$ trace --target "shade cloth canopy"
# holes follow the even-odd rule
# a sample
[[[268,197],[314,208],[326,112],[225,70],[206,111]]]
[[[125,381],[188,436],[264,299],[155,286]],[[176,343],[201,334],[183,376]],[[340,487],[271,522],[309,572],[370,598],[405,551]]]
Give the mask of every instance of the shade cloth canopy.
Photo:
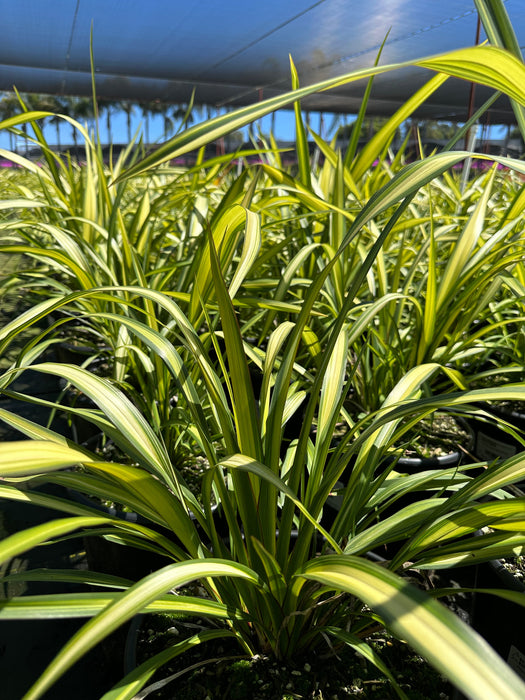
[[[97,94],[104,99],[188,103],[194,87],[196,103],[227,107],[252,103],[290,88],[289,53],[293,58],[303,85],[372,65],[386,36],[381,63],[399,62],[475,44],[477,15],[473,0],[266,0],[147,0],[54,0],[50,3],[39,0],[1,1],[2,38],[0,42],[0,89],[70,95],[91,95],[90,32],[92,27]],[[428,71],[411,67],[376,78],[368,113],[390,114],[430,77]],[[449,79],[417,113],[424,118],[465,119],[469,96],[469,83]],[[334,112],[357,112],[365,85],[361,81],[304,99],[304,109]],[[525,1],[507,0],[506,7],[521,45],[525,44]],[[501,98],[491,110],[489,117],[494,124],[515,121],[508,99]],[[489,89],[477,87],[475,96],[478,106],[491,94]]]

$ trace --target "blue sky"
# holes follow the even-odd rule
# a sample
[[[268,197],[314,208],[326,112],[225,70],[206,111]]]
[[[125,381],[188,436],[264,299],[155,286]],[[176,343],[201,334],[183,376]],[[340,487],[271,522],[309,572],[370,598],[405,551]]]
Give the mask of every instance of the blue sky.
[[[313,129],[318,132],[322,129],[322,135],[326,138],[330,138],[334,132],[334,124],[348,123],[354,119],[354,115],[340,115],[336,117],[330,114],[324,114],[322,118],[319,113],[311,113],[310,122]],[[280,141],[292,141],[295,137],[294,113],[290,110],[281,110],[276,113],[274,124],[276,139]],[[114,144],[124,144],[128,142],[127,125],[125,112],[115,112],[111,117],[111,136]],[[155,143],[164,141],[164,126],[162,116],[158,115],[150,117],[150,142]],[[131,115],[131,127],[132,135],[139,129],[145,130],[144,118],[138,106]],[[60,140],[61,146],[73,144],[72,129],[68,123],[62,122],[60,126]],[[44,132],[49,145],[56,145],[57,141],[55,125],[45,123]],[[105,115],[103,112],[100,119],[100,134],[102,143],[106,145],[109,141]],[[272,126],[272,119],[270,115],[257,122],[263,133],[269,133]],[[9,134],[0,130],[0,148],[10,149]],[[491,138],[503,138],[505,127],[491,127]],[[204,120],[206,112],[204,110],[195,113],[198,121]],[[16,145],[21,153],[25,150],[22,142]],[[244,128],[245,138],[248,139],[248,130]],[[216,112],[212,110],[211,116],[215,116]]]
[[[275,128],[275,137],[279,140],[293,140],[295,136],[294,116],[293,111],[281,110],[276,115],[274,124]],[[111,115],[111,132],[113,144],[128,143],[127,124],[125,112],[117,112]],[[152,143],[164,141],[164,127],[162,117],[158,115],[150,118],[150,139]],[[62,146],[73,144],[72,127],[64,121],[60,126],[60,142]],[[131,116],[131,125],[132,135],[138,129],[145,131],[144,118],[139,108],[136,108]],[[49,145],[57,145],[56,127],[52,124],[46,123],[44,127],[44,132]],[[101,140],[104,144],[109,142],[105,115],[102,113],[100,120],[100,132]],[[334,115],[324,115],[323,119],[324,137],[332,135],[327,131],[333,125]],[[263,133],[269,133],[272,123],[271,116],[261,119],[258,123]],[[311,126],[318,132],[320,124],[320,113],[311,113]],[[5,132],[0,132],[0,147],[9,148],[9,135]],[[205,113],[198,116],[198,122],[205,118]],[[348,121],[352,117],[343,117]],[[213,110],[212,117],[217,113]],[[244,131],[247,138],[247,128]]]

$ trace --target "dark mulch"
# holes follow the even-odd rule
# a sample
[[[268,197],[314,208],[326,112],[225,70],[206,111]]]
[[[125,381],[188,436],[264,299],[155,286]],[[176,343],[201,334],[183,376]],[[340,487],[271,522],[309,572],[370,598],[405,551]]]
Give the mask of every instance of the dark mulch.
[[[289,700],[297,698],[316,700],[340,700],[357,697],[375,700],[389,700],[397,697],[384,675],[348,647],[332,650],[325,646],[322,652],[306,654],[285,664],[262,654],[250,659],[241,657],[239,648],[220,639],[202,645],[176,659],[162,670],[148,683],[148,687],[174,674],[178,676],[163,687],[146,696],[152,700],[240,700],[246,698],[253,700]],[[392,670],[398,682],[408,697],[414,700],[445,700],[452,697],[451,685],[405,644],[383,633],[375,635],[370,641]],[[190,620],[175,620],[166,616],[145,616],[139,631],[138,658],[139,663],[168,645],[179,641],[186,634],[194,634],[197,629]],[[233,655],[239,655],[238,660],[231,660]]]

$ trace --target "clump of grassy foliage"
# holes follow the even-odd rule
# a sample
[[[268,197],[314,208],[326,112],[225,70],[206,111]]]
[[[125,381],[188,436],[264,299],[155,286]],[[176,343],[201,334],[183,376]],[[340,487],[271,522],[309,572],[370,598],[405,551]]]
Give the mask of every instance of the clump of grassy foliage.
[[[28,308],[0,331],[0,352],[21,342],[15,361],[0,375],[0,391],[15,401],[43,403],[38,397],[19,394],[11,384],[19,376],[57,375],[93,401],[95,408],[62,407],[90,422],[111,439],[126,458],[113,462],[10,410],[0,408],[0,418],[29,438],[0,445],[0,496],[59,509],[64,517],[7,538],[0,545],[1,562],[26,549],[64,537],[98,535],[132,548],[160,553],[172,563],[135,583],[90,571],[58,575],[111,587],[110,592],[10,599],[0,607],[3,620],[55,615],[88,618],[25,697],[38,699],[75,660],[137,613],[164,612],[223,621],[181,641],[143,663],[103,698],[132,698],[158,668],[194,646],[216,639],[234,640],[245,655],[265,654],[284,662],[343,643],[384,673],[399,698],[407,695],[368,638],[379,625],[405,641],[472,698],[523,697],[523,684],[490,647],[437,599],[446,591],[423,592],[405,577],[406,568],[437,569],[490,559],[523,546],[523,498],[512,497],[504,488],[523,478],[525,461],[522,455],[488,466],[472,478],[470,466],[405,475],[384,459],[406,431],[441,407],[467,408],[479,400],[525,399],[523,384],[466,390],[465,362],[489,355],[496,334],[513,332],[505,314],[521,288],[522,200],[513,172],[525,174],[523,162],[498,158],[508,171],[482,175],[466,194],[446,172],[472,154],[449,149],[408,164],[387,154],[395,128],[450,76],[478,80],[483,66],[483,81],[525,105],[525,68],[517,58],[495,47],[476,47],[414,62],[437,73],[403,106],[359,154],[353,137],[344,155],[312,133],[324,159],[318,168],[310,161],[299,100],[312,92],[399,68],[385,65],[302,89],[292,68],[293,92],[193,126],[145,157],[132,146],[115,166],[105,167],[98,143],[78,124],[86,146],[86,165],[65,162],[47,147],[37,121],[46,113],[29,112],[0,124],[12,130],[28,120],[46,157],[41,167],[11,153],[10,158],[26,172],[30,188],[16,177],[4,208],[2,255],[27,255],[35,265],[23,275],[33,294]],[[169,167],[169,160],[292,102],[296,105],[298,169],[293,175],[280,165],[277,149],[261,154],[261,163],[222,175],[227,159],[201,160],[190,170]],[[102,356],[109,371],[103,377],[84,366],[46,361],[43,354],[80,329],[92,339],[93,358]],[[42,484],[55,484],[118,502],[142,516],[147,524],[128,522],[38,490]],[[207,459],[200,500],[187,484],[175,458],[182,447]],[[335,519],[326,519],[329,499],[344,473],[349,473]],[[509,197],[492,200],[494,178],[509,178]],[[367,555],[388,543],[394,555],[381,566]],[[22,334],[46,317],[50,326],[25,342]],[[207,595],[195,596],[177,590],[198,579]],[[411,505],[399,506],[404,495],[418,493]],[[57,572],[34,572],[31,576],[57,579]],[[487,525],[492,531],[474,539],[471,534]],[[299,416],[293,435],[284,434]]]

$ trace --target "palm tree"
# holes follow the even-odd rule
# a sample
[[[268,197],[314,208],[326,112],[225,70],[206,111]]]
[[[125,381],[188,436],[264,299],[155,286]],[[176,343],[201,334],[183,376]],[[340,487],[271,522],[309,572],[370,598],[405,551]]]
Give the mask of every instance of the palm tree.
[[[31,111],[34,107],[36,101],[34,95],[30,93],[21,93],[20,96],[27,110]],[[28,137],[27,122],[25,122],[20,125],[24,134],[25,144],[25,155],[27,158],[29,151],[29,144]]]
[[[126,113],[127,127],[128,143],[131,142],[132,137],[131,130],[131,116],[134,111],[134,106],[132,102],[128,101],[120,101],[120,108]]]
[[[102,111],[105,111],[106,119],[106,124],[108,136],[108,144],[112,144],[113,141],[111,125],[111,115],[120,108],[121,102],[117,100],[104,99],[100,105]]]
[[[38,102],[38,97],[32,94],[28,94],[24,93],[20,94],[20,98],[14,93],[7,93],[1,101],[1,106],[3,118],[10,118],[23,112],[22,103],[29,111],[40,108]],[[27,155],[29,148],[29,143],[27,139],[27,123],[23,122],[20,126],[25,138],[25,154]],[[13,133],[10,132],[10,142],[11,150],[15,150],[16,143],[13,139]]]
[[[2,98],[0,101],[0,116],[2,120],[8,119],[20,113],[22,110],[19,100],[15,93],[8,92],[3,94]],[[14,152],[15,144],[15,138],[13,132],[9,131],[10,150]]]
[[[181,120],[178,128],[179,132],[184,126],[188,126],[194,123],[197,116],[202,116],[203,112],[203,107],[195,106],[192,102],[189,104],[182,104],[174,107],[173,109],[172,118],[176,120]]]
[[[164,105],[162,110],[163,126],[164,131],[163,135],[163,139],[167,140],[173,131],[175,126],[174,117],[176,118],[176,110],[174,111],[170,110],[168,106]]]
[[[49,122],[55,126],[56,134],[57,149],[61,151],[60,128],[60,124],[62,120],[61,115],[67,112],[67,100],[63,97],[52,95],[34,95],[30,101],[32,108],[44,111],[52,112],[55,115],[49,118]]]
[[[70,97],[68,100],[68,111],[71,117],[80,123],[89,121],[94,118],[93,102],[90,98],[82,97]],[[72,133],[75,146],[75,151],[78,159],[78,133],[76,128],[72,126]]]
[[[150,133],[150,117],[153,116],[164,114],[165,106],[159,99],[139,102],[139,106],[142,112],[144,118],[146,146],[151,144]]]

